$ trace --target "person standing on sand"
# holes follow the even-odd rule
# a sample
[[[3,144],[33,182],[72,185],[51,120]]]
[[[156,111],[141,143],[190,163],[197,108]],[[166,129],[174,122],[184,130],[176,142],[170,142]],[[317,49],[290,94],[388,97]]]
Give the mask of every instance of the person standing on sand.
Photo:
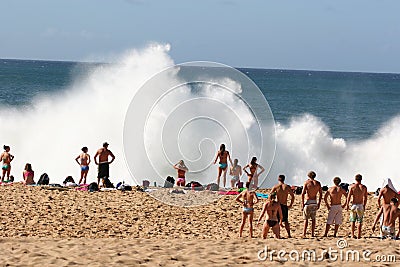
[[[89,165],[91,161],[90,159],[90,155],[86,152],[88,152],[88,148],[86,147],[84,147],[80,150],[82,150],[82,153],[75,158],[76,162],[80,165],[81,169],[81,177],[79,181],[79,183],[80,185],[83,180],[83,184],[86,184],[86,180],[89,169]]]
[[[357,238],[360,239],[361,237],[362,224],[368,196],[367,187],[361,183],[362,179],[362,174],[357,174],[355,177],[356,183],[351,185],[349,189],[349,192],[346,203],[347,210],[349,210],[349,205],[351,197],[353,197],[352,201],[352,205],[350,209],[350,222],[352,223],[351,228],[351,232],[352,238],[356,238],[354,233],[355,231],[355,222],[358,221],[358,234]]]
[[[397,198],[392,198],[390,202],[390,204],[384,204],[377,215],[373,225],[372,230],[374,232],[377,223],[383,215],[384,220],[382,226],[380,227],[381,229],[381,238],[389,238],[398,239],[400,234],[400,229],[398,232],[395,238],[395,223],[397,218],[399,218],[399,225],[400,223],[400,211],[398,208],[399,204]]]
[[[342,209],[345,208],[346,202],[341,206],[341,200],[342,196],[347,197],[347,192],[342,188],[338,185],[341,183],[341,179],[338,177],[333,178],[334,186],[330,187],[326,193],[325,192],[324,201],[329,211],[324,236],[326,238],[331,225],[334,223],[335,225],[334,233],[334,237],[336,237],[339,227],[342,223]],[[328,196],[330,199],[330,205],[328,202]]]
[[[389,177],[386,181],[385,179],[385,186],[380,189],[379,195],[377,200],[378,202],[378,207],[381,208],[381,200],[383,197],[384,203],[386,205],[390,204],[392,198],[396,198],[399,199],[400,197],[398,193],[391,188],[393,186],[390,178]]]
[[[109,164],[111,164],[115,159],[115,157],[113,153],[109,150],[108,149],[109,144],[107,142],[103,143],[103,147],[99,149],[96,153],[94,157],[95,164],[98,165],[98,186],[100,186],[100,179],[103,178],[101,179],[109,178]],[[111,157],[111,161],[107,161],[109,157]],[[97,161],[97,157],[99,157],[99,161]],[[104,187],[104,183],[103,181],[103,185]]]
[[[246,222],[247,218],[249,218],[249,225],[250,237],[253,238],[253,226],[254,204],[258,203],[259,200],[255,192],[251,191],[250,190],[250,184],[248,181],[246,184],[246,190],[242,192],[236,197],[235,201],[236,201],[243,205],[242,218],[242,219],[239,232],[239,237],[242,237],[242,234],[244,226]]]
[[[269,198],[264,205],[261,213],[258,219],[257,226],[258,226],[265,213],[267,213],[266,219],[263,226],[262,237],[264,239],[266,239],[268,233],[270,228],[272,228],[272,230],[275,236],[275,238],[280,239],[280,226],[283,227],[283,221],[282,223],[283,216],[281,208],[281,206],[276,200],[276,192],[274,192],[269,195]]]
[[[4,148],[4,152],[0,155],[0,159],[2,162],[2,175],[1,182],[3,182],[6,175],[7,175],[7,180],[10,180],[11,164],[11,162],[14,158],[14,156],[9,153],[10,151],[10,147],[6,145],[4,145],[3,148]]]
[[[230,171],[230,175],[232,176],[231,181],[231,188],[235,188],[237,186],[235,186],[240,180],[241,175],[242,177],[242,168],[239,164],[238,166],[238,159],[234,159],[233,165],[231,166]]]
[[[292,208],[295,198],[294,194],[290,186],[284,183],[285,179],[285,175],[279,175],[278,178],[279,183],[272,188],[271,194],[276,192],[278,204],[279,203],[280,203],[282,214],[282,220],[280,221],[284,222],[286,231],[287,231],[288,237],[289,238],[291,238],[290,229],[290,225],[288,221],[288,210]],[[289,206],[287,206],[287,202],[289,194],[291,197],[291,201]],[[280,217],[277,218],[280,219]]]
[[[316,174],[314,171],[310,171],[308,174],[309,179],[305,182],[301,196],[302,198],[302,207],[304,219],[304,223],[303,238],[307,237],[306,236],[308,225],[308,220],[311,219],[312,221],[311,232],[311,236],[315,238],[316,213],[320,206],[322,198],[322,188],[320,182],[315,180]],[[305,203],[304,201],[305,195],[307,195],[307,199]],[[319,194],[319,198],[317,203],[317,194]]]
[[[227,164],[227,160],[229,159],[231,165],[233,165],[230,156],[229,152],[225,150],[225,144],[221,144],[220,146],[220,150],[217,153],[216,157],[214,161],[214,164],[216,164],[218,157],[219,159],[219,164],[217,181],[218,188],[220,185],[220,177],[223,172],[223,181],[224,189],[226,186],[226,174],[228,165]]]
[[[254,188],[258,188],[258,177],[266,170],[261,165],[257,164],[257,158],[255,157],[253,157],[250,163],[246,165],[243,169],[246,173],[248,177],[248,182],[253,185]],[[261,170],[258,174],[257,169],[259,169]],[[250,172],[247,171],[246,168],[250,168],[249,169]]]
[[[188,169],[185,164],[183,160],[181,160],[173,166],[177,171],[178,172],[177,181],[177,186],[185,186],[185,174],[188,170]]]

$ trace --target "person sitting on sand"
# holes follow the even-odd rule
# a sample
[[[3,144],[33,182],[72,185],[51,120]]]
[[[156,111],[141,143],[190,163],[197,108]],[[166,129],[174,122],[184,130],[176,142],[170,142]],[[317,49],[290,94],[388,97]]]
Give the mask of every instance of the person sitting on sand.
[[[326,238],[331,225],[334,223],[335,224],[334,233],[334,237],[336,237],[339,227],[342,223],[342,209],[345,208],[346,200],[342,206],[341,201],[342,196],[347,197],[347,193],[344,189],[340,187],[341,179],[338,177],[333,178],[334,186],[330,187],[326,193],[325,192],[324,200],[329,212],[328,215],[324,236]],[[330,203],[328,202],[328,198],[330,198]]]
[[[276,192],[277,196],[277,200],[281,207],[282,213],[283,219],[282,217],[282,222],[284,222],[286,231],[287,231],[288,237],[289,238],[291,238],[290,230],[290,226],[288,220],[288,210],[292,208],[295,198],[294,194],[290,186],[284,183],[285,179],[285,175],[279,175],[278,178],[279,183],[272,188],[271,193],[272,193]],[[289,194],[291,197],[290,206],[287,206],[287,202]],[[280,217],[277,218],[280,219]]]
[[[26,185],[31,185],[35,184],[34,179],[34,172],[30,163],[26,163],[23,173],[23,181],[22,183]]]
[[[115,159],[115,157],[113,153],[109,150],[108,149],[109,144],[106,141],[104,144],[103,142],[103,147],[99,149],[96,153],[94,157],[95,164],[98,165],[98,186],[100,186],[100,179],[103,179],[103,186],[105,186],[104,181],[109,178],[109,166]],[[111,157],[111,161],[108,161],[109,157]],[[99,162],[97,161],[97,157],[99,157]]]
[[[236,201],[243,205],[242,218],[242,219],[239,232],[239,237],[242,237],[242,234],[244,226],[246,222],[247,218],[249,218],[249,225],[250,237],[253,238],[253,226],[254,204],[258,203],[259,200],[255,192],[251,191],[250,190],[250,184],[248,181],[246,184],[246,190],[242,192],[236,197],[235,201]]]
[[[10,151],[10,147],[6,145],[4,145],[3,148],[4,148],[4,152],[0,155],[0,159],[2,162],[2,175],[1,182],[3,182],[6,175],[7,175],[7,180],[10,180],[11,164],[11,162],[14,158],[14,156],[9,153]]]
[[[280,227],[284,227],[283,222],[283,216],[281,206],[276,200],[276,196],[277,194],[278,193],[274,192],[270,194],[268,199],[263,206],[263,208],[260,215],[258,219],[257,225],[257,227],[264,216],[265,213],[267,213],[266,219],[263,226],[262,237],[264,239],[266,239],[268,233],[270,228],[272,228],[272,230],[275,236],[275,238],[280,239]]]
[[[248,182],[250,182],[254,188],[258,188],[258,178],[265,170],[261,165],[257,164],[257,158],[255,157],[253,157],[250,163],[246,165],[243,169],[246,173],[248,177]],[[246,168],[250,168],[249,169],[250,172],[247,171]],[[258,174],[257,170],[259,169],[261,170]]]
[[[303,239],[306,235],[308,226],[308,220],[311,219],[312,221],[311,232],[311,236],[315,238],[316,216],[316,211],[320,208],[320,204],[322,199],[322,188],[320,182],[315,180],[317,174],[313,171],[310,171],[308,174],[309,179],[305,182],[301,196],[302,198],[302,207],[304,219]],[[305,195],[307,195],[307,199],[305,203],[304,201]],[[319,193],[319,198],[317,202],[317,196]]]
[[[349,192],[346,203],[347,210],[349,210],[350,199],[352,198],[352,205],[350,211],[350,222],[352,223],[351,228],[351,234],[353,238],[356,238],[354,233],[355,231],[355,222],[358,221],[358,234],[357,238],[360,239],[361,235],[362,224],[368,196],[367,189],[366,185],[361,184],[362,177],[359,173],[355,177],[356,183],[351,185],[349,189]]]
[[[395,223],[397,218],[399,218],[399,224],[400,222],[400,211],[398,208],[399,204],[397,198],[392,198],[390,202],[390,204],[383,204],[383,205],[380,209],[379,213],[377,215],[373,225],[372,230],[374,233],[377,222],[379,221],[383,213],[383,223],[381,227],[381,238],[394,238],[398,239],[400,234],[400,229],[398,232],[395,238]]]
[[[91,161],[90,159],[90,155],[86,152],[88,152],[88,148],[86,147],[84,147],[80,150],[82,150],[82,153],[75,158],[76,162],[80,165],[81,169],[81,177],[79,181],[79,184],[81,184],[83,180],[83,185],[84,184],[86,184],[86,180],[89,169],[89,165]]]
[[[185,164],[183,160],[181,160],[173,166],[177,171],[178,175],[177,180],[177,186],[185,186],[185,173],[188,172],[188,169]]]
[[[237,183],[240,181],[240,177],[242,176],[242,168],[239,164],[238,166],[238,159],[234,159],[233,165],[231,166],[230,171],[230,175],[232,176],[231,181],[231,188],[235,188]]]
[[[217,153],[216,157],[214,161],[214,163],[215,165],[219,157],[219,164],[217,181],[218,188],[220,185],[220,179],[222,173],[223,175],[223,183],[224,189],[226,186],[226,174],[228,165],[227,164],[227,160],[229,159],[231,165],[233,165],[232,162],[229,152],[225,150],[225,144],[221,144],[220,146],[220,150]]]

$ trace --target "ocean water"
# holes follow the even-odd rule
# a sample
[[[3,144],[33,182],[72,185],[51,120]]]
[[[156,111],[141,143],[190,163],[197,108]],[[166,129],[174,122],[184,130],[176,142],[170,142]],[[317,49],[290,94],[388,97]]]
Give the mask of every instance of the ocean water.
[[[257,84],[268,101],[276,122],[276,155],[268,174],[263,181],[263,186],[271,186],[279,173],[286,173],[289,183],[303,184],[307,171],[314,169],[324,184],[330,184],[333,177],[338,175],[350,183],[357,172],[364,174],[366,185],[377,188],[383,178],[390,177],[396,181],[400,179],[400,171],[397,167],[400,157],[398,152],[400,147],[400,74],[255,69],[237,68]],[[88,145],[91,153],[105,141],[111,143],[110,147],[120,160],[112,169],[112,175],[129,181],[129,173],[123,160],[122,127],[126,110],[137,89],[155,73],[173,64],[166,47],[148,47],[142,51],[133,50],[125,53],[112,64],[0,59],[0,143],[10,144],[15,157],[14,173],[21,173],[25,162],[31,162],[38,173],[47,171],[56,182],[68,175],[78,176],[79,168],[73,161],[81,146]],[[94,180],[95,170],[88,176]]]

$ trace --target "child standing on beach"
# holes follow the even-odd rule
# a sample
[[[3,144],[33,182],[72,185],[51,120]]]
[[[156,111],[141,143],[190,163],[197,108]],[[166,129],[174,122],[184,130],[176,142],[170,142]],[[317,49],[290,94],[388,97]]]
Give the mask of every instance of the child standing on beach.
[[[81,177],[79,181],[79,183],[80,185],[83,180],[83,184],[86,184],[86,180],[89,169],[89,165],[91,161],[90,159],[90,155],[86,152],[88,152],[88,148],[86,147],[84,147],[81,149],[83,153],[82,153],[75,158],[76,162],[80,165],[81,169]]]
[[[256,194],[254,191],[250,191],[250,184],[248,181],[246,184],[246,190],[242,192],[236,197],[235,201],[236,201],[243,205],[242,218],[242,219],[239,232],[239,237],[242,237],[242,234],[244,226],[246,222],[247,218],[249,218],[249,225],[250,237],[253,238],[253,221],[254,207],[253,209],[254,204],[258,203],[259,199],[258,199]]]
[[[9,153],[10,151],[10,147],[6,145],[4,145],[4,152],[0,155],[0,159],[2,162],[2,175],[1,182],[3,182],[6,175],[7,175],[7,180],[10,180],[11,162],[14,158],[14,156]]]

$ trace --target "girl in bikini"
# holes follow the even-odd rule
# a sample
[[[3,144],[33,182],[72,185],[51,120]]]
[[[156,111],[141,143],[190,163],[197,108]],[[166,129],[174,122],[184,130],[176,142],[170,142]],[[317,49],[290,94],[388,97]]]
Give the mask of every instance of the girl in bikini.
[[[23,184],[27,185],[31,185],[35,184],[34,179],[34,172],[30,163],[27,163],[23,172],[23,180],[24,178]]]
[[[1,182],[3,182],[6,175],[7,175],[7,180],[9,180],[10,176],[11,166],[11,162],[14,158],[14,156],[9,153],[10,149],[10,147],[6,145],[4,145],[4,149],[5,151],[0,155],[0,159],[2,162],[2,175]]]
[[[220,183],[220,179],[222,172],[223,174],[223,181],[224,189],[226,186],[226,174],[228,165],[227,164],[227,160],[229,159],[231,165],[233,165],[230,156],[229,152],[225,150],[225,144],[221,144],[220,146],[220,150],[217,153],[216,157],[214,161],[214,163],[215,165],[219,157],[219,166],[218,171],[217,184],[219,188]]]
[[[178,163],[173,166],[177,171],[178,172],[177,185],[178,186],[185,186],[185,174],[188,170],[188,169],[185,164],[183,160],[180,160]]]
[[[262,166],[256,163],[257,159],[256,157],[253,157],[250,163],[246,165],[243,169],[246,173],[248,177],[248,182],[250,182],[254,188],[258,188],[258,178],[265,170]],[[257,169],[259,169],[261,170],[258,174]],[[246,168],[250,168],[249,169],[250,172],[247,171]]]
[[[84,147],[81,149],[83,153],[82,153],[75,158],[76,162],[80,165],[81,169],[81,177],[79,181],[79,183],[80,185],[83,180],[83,184],[86,184],[86,180],[89,169],[89,165],[91,161],[90,159],[90,155],[88,153],[87,155],[88,149],[87,147]]]

